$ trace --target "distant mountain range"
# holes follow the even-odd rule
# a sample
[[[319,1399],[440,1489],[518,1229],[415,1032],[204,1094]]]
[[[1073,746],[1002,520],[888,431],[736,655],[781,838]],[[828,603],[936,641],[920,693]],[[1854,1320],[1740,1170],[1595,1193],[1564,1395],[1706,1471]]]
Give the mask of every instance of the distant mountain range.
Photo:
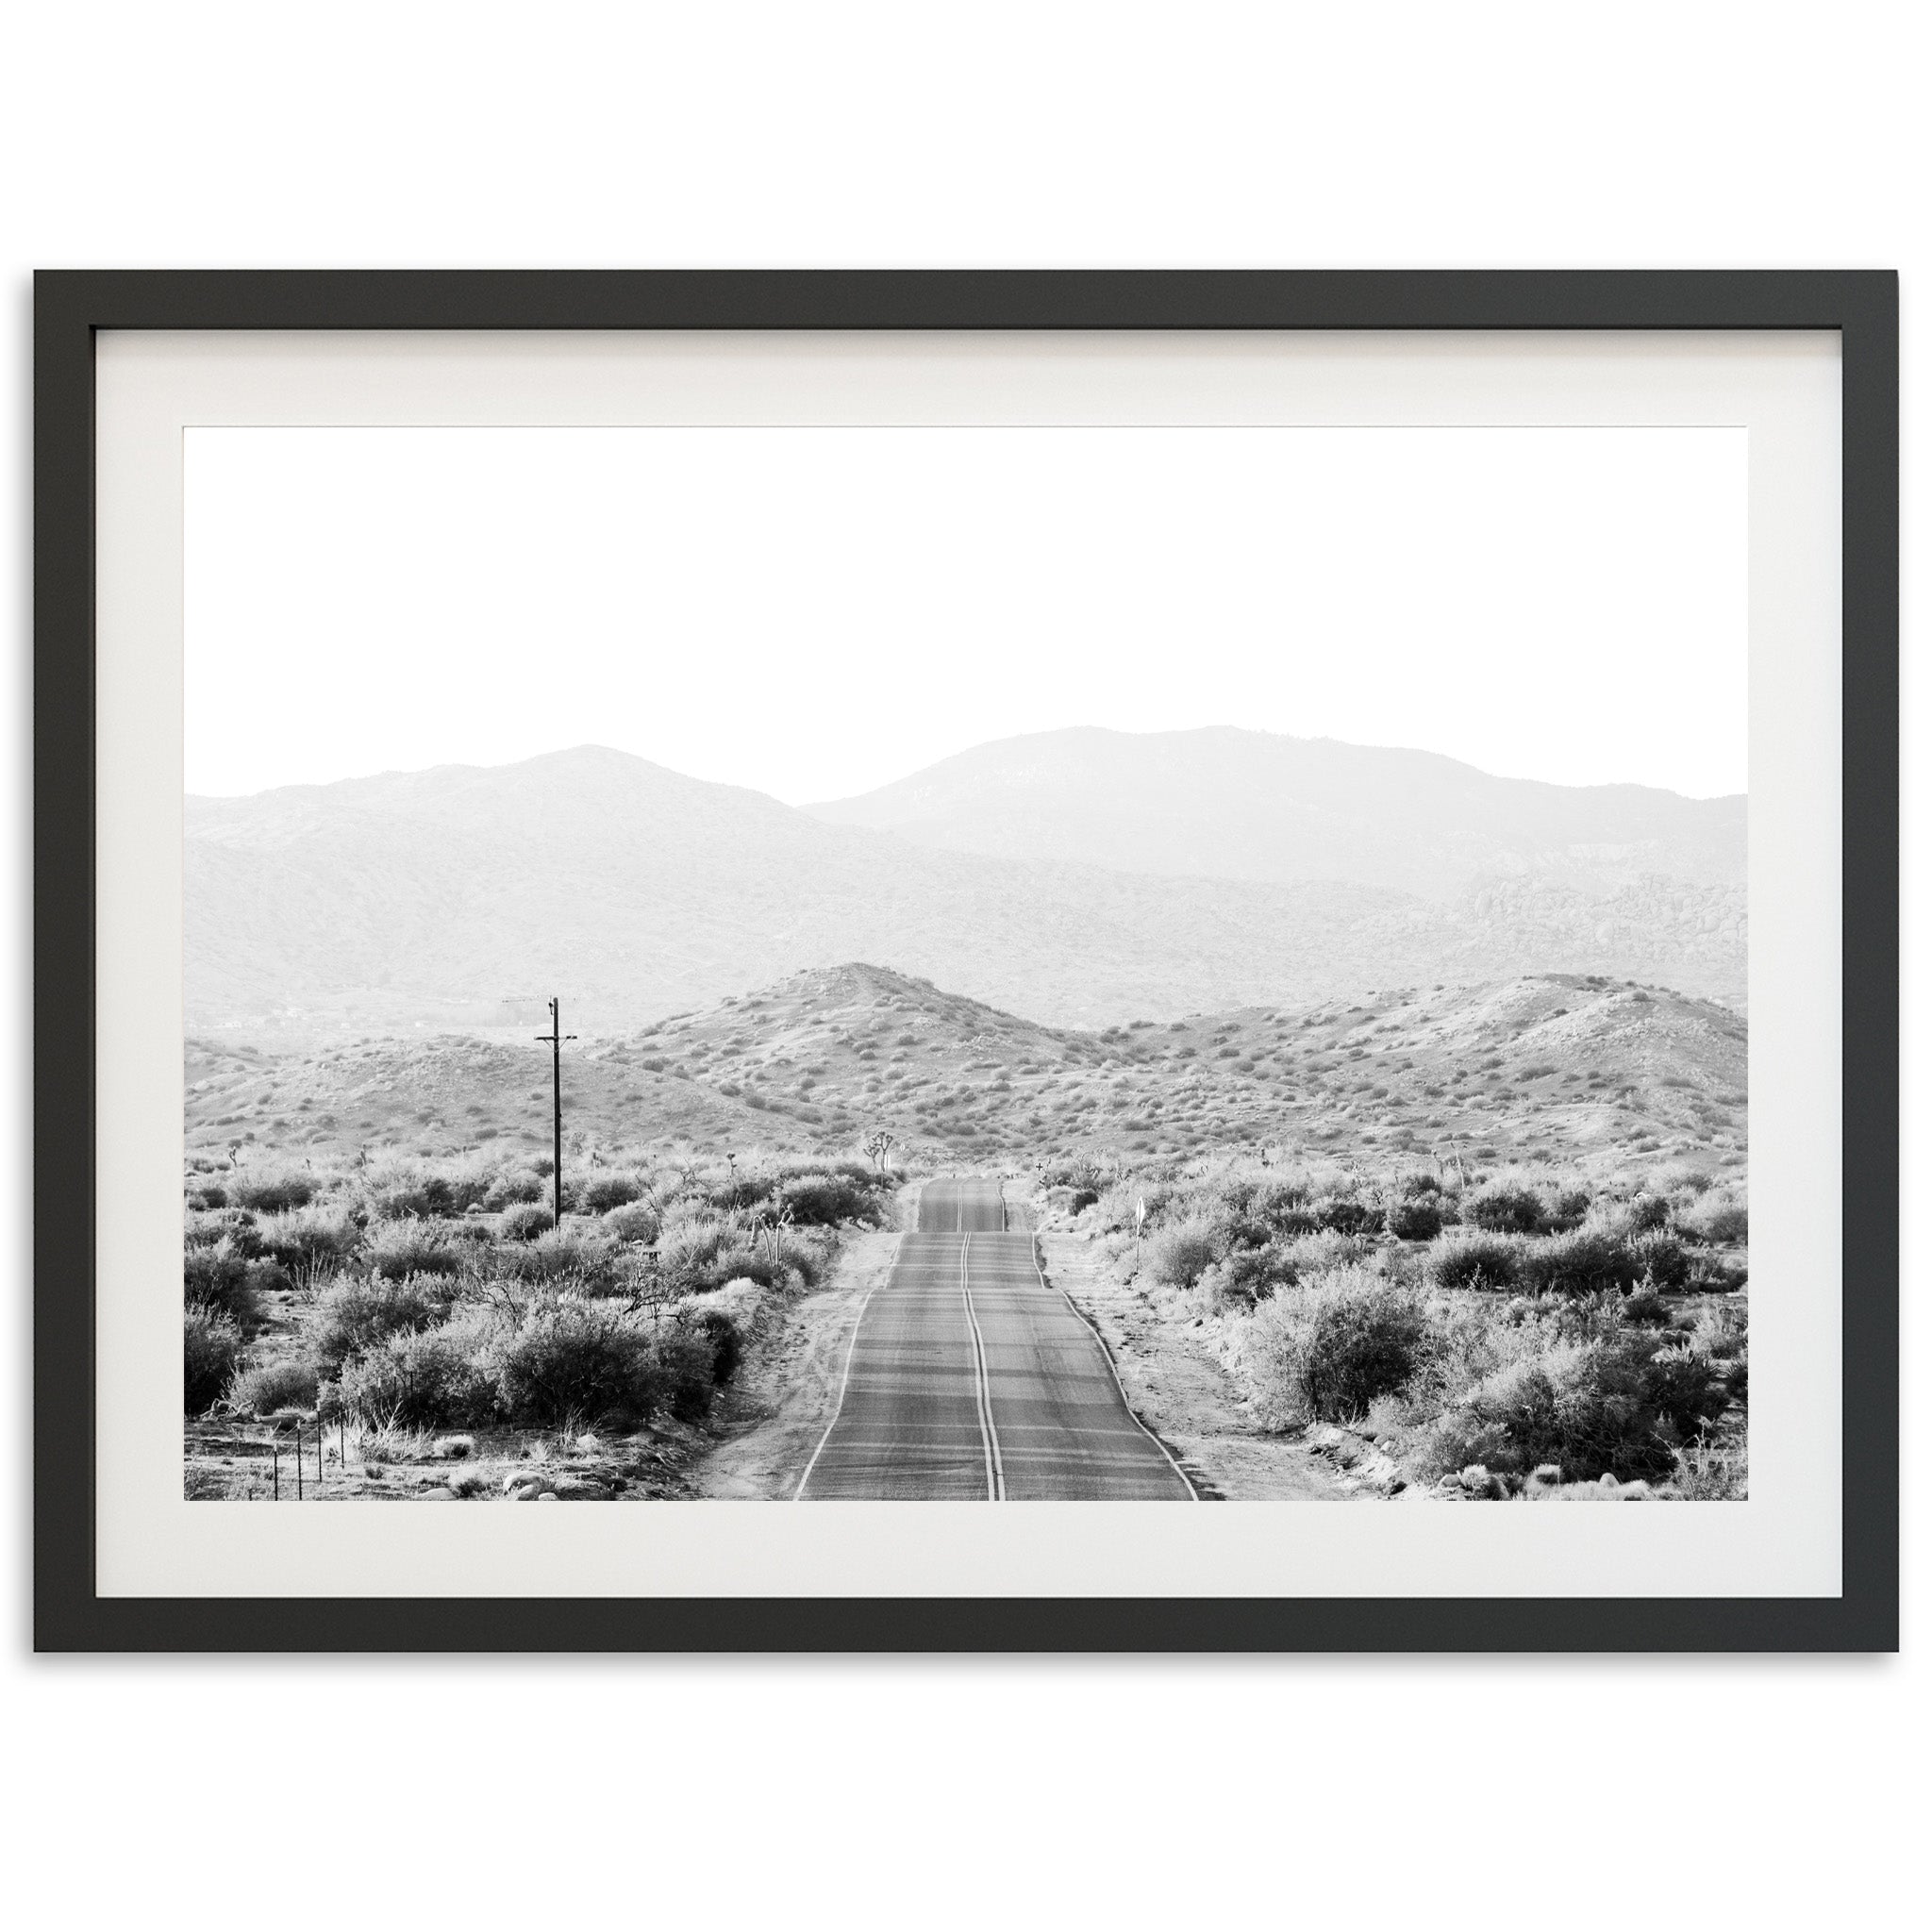
[[[987,742],[862,796],[805,808],[823,822],[889,831],[921,845],[1012,860],[1065,862],[1126,872],[1278,884],[1324,879],[1449,902],[1480,880],[1531,876],[1601,899],[1647,876],[1741,890],[1745,883],[1745,797],[1692,800],[1666,791],[1629,785],[1574,787],[1497,777],[1441,755],[1227,728],[1141,734],[1081,727]]]
[[[757,791],[692,779],[621,752],[588,746],[494,769],[454,766],[185,804],[189,1031],[299,1037],[525,1021],[507,999],[561,993],[572,1026],[610,1033],[818,966],[871,958],[1045,1024],[1081,1026],[1532,972],[1599,972],[1740,1004],[1744,989],[1744,800],[1692,801],[1642,788],[1564,788],[1491,777],[1438,757],[1228,731],[1134,736],[1076,730],[990,744],[858,800],[798,810]]]

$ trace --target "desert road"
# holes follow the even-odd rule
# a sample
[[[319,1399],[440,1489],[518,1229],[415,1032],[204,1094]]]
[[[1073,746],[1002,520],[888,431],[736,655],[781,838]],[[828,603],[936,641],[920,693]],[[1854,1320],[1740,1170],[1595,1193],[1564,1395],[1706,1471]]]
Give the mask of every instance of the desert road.
[[[862,1305],[849,1347],[838,1406],[795,1492],[799,1500],[1196,1500],[1192,1487],[1166,1449],[1134,1418],[1098,1337],[1058,1290],[1047,1286],[1037,1265],[1033,1236],[1009,1230],[997,1180],[930,1181],[921,1196],[918,1231],[902,1235],[892,1272]]]

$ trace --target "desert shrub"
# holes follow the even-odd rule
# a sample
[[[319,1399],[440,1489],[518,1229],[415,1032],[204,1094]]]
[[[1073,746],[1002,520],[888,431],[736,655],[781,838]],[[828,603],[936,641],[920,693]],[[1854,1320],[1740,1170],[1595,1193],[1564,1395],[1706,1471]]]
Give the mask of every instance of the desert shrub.
[[[1569,1480],[1593,1480],[1608,1473],[1622,1480],[1668,1474],[1674,1470],[1677,1450],[1701,1427],[1703,1418],[1720,1413],[1726,1398],[1707,1357],[1691,1346],[1657,1348],[1656,1337],[1638,1333],[1562,1343],[1507,1365],[1476,1385],[1433,1424],[1423,1452],[1424,1467],[1441,1474],[1479,1461],[1491,1469],[1523,1473],[1541,1463],[1557,1463]]]
[[[740,1212],[765,1205],[779,1183],[775,1174],[733,1174],[722,1183],[716,1183],[705,1188],[703,1198],[707,1205],[720,1213]]]
[[[1311,1203],[1310,1211],[1318,1227],[1344,1234],[1371,1234],[1380,1231],[1383,1224],[1383,1210],[1377,1205],[1348,1194],[1329,1194]]]
[[[372,1231],[366,1243],[365,1257],[373,1272],[397,1280],[414,1274],[455,1275],[461,1272],[464,1260],[460,1251],[451,1245],[442,1231],[415,1219],[383,1224]]]
[[[1225,1258],[1202,1271],[1197,1287],[1209,1305],[1218,1309],[1246,1309],[1297,1282],[1301,1274],[1288,1245],[1279,1242],[1230,1250]]]
[[[1322,1223],[1311,1207],[1256,1203],[1250,1211],[1254,1217],[1252,1224],[1265,1230],[1265,1237],[1274,1241],[1293,1241],[1302,1235],[1317,1235],[1322,1232]]]
[[[1709,1248],[1695,1248],[1688,1254],[1687,1288],[1700,1291],[1728,1293],[1743,1288],[1748,1280],[1748,1268]]]
[[[1415,1171],[1402,1177],[1399,1186],[1399,1191],[1403,1199],[1415,1200],[1426,1196],[1440,1196],[1442,1191],[1441,1181],[1437,1175],[1426,1171]]]
[[[457,1189],[445,1174],[401,1171],[365,1181],[365,1193],[373,1212],[384,1219],[444,1219],[460,1210]]]
[[[313,1361],[298,1357],[286,1356],[255,1362],[238,1371],[226,1391],[229,1403],[238,1412],[263,1418],[280,1409],[312,1409],[317,1403],[318,1376]]]
[[[1719,1245],[1742,1244],[1748,1240],[1748,1212],[1745,1203],[1727,1197],[1707,1195],[1675,1217],[1675,1225],[1681,1233],[1702,1242]]]
[[[1148,1245],[1148,1271],[1156,1280],[1170,1287],[1191,1288],[1217,1257],[1220,1242],[1215,1229],[1204,1221],[1188,1221],[1158,1233]]]
[[[1042,1197],[1048,1209],[1064,1211],[1071,1216],[1074,1216],[1100,1202],[1102,1196],[1095,1190],[1065,1184],[1047,1186],[1043,1191]]]
[[[681,1325],[667,1327],[652,1338],[651,1369],[656,1398],[680,1421],[698,1422],[708,1412],[715,1390],[721,1347],[708,1327],[703,1324],[691,1327]],[[731,1345],[742,1351],[734,1335]]]
[[[1641,1192],[1623,1205],[1618,1217],[1623,1226],[1633,1235],[1663,1228],[1669,1224],[1672,1213],[1671,1203],[1663,1195],[1653,1192]]]
[[[501,1233],[506,1241],[532,1241],[555,1224],[551,1209],[532,1201],[508,1208],[502,1215]]]
[[[1729,1397],[1740,1405],[1748,1400],[1748,1338],[1745,1314],[1740,1306],[1720,1306],[1701,1310],[1683,1342],[1709,1361],[1711,1372]]]
[[[1561,1190],[1550,1205],[1546,1214],[1544,1225],[1552,1231],[1566,1231],[1580,1225],[1590,1211],[1591,1196],[1587,1191],[1579,1189]]]
[[[1624,1320],[1632,1324],[1656,1327],[1669,1324],[1672,1314],[1671,1306],[1654,1290],[1639,1289],[1625,1298],[1623,1309]]]
[[[280,1262],[266,1257],[249,1262],[246,1276],[249,1288],[256,1295],[292,1291],[296,1285],[293,1275]]]
[[[695,1295],[679,1306],[680,1318],[697,1319],[713,1312],[725,1314],[746,1336],[756,1327],[767,1305],[769,1292],[763,1285],[748,1278],[741,1277],[728,1281],[719,1288]]]
[[[491,1178],[480,1202],[486,1210],[495,1212],[542,1201],[549,1192],[544,1177],[530,1169],[515,1169],[497,1174]]]
[[[1415,1380],[1405,1393],[1416,1402],[1419,1416],[1432,1415],[1507,1362],[1535,1348],[1536,1332],[1523,1317],[1529,1305],[1520,1297],[1456,1294],[1437,1296],[1426,1303],[1427,1331]]]
[[[242,1326],[257,1321],[264,1263],[248,1261],[236,1252],[232,1242],[225,1238],[209,1246],[190,1248],[184,1251],[183,1278],[186,1306],[223,1314]]]
[[[341,1277],[321,1292],[309,1332],[309,1347],[324,1377],[336,1377],[349,1359],[378,1345],[392,1334],[421,1330],[442,1323],[450,1309],[454,1287],[448,1278],[418,1275],[402,1279]]]
[[[1106,1183],[1106,1177],[1099,1163],[1090,1158],[1074,1157],[1048,1161],[1041,1169],[1041,1185],[1049,1190],[1062,1188],[1097,1192]]]
[[[1219,1229],[1219,1245],[1224,1251],[1259,1248],[1269,1245],[1276,1237],[1276,1231],[1265,1221],[1241,1215],[1221,1224]]]
[[[635,1174],[618,1171],[604,1171],[594,1174],[582,1185],[579,1203],[585,1210],[600,1214],[638,1202],[646,1191],[641,1181]]]
[[[1537,1194],[1525,1188],[1503,1182],[1493,1182],[1463,1194],[1460,1204],[1461,1220],[1490,1232],[1533,1233],[1541,1226],[1544,1217],[1543,1204]]]
[[[777,1176],[779,1183],[805,1175],[825,1175],[852,1182],[868,1190],[880,1186],[880,1173],[862,1159],[815,1159],[790,1164],[780,1169]]]
[[[1361,1415],[1375,1399],[1399,1390],[1416,1371],[1427,1329],[1424,1309],[1411,1295],[1360,1268],[1316,1276],[1260,1304],[1242,1341],[1244,1371],[1262,1414],[1278,1425],[1316,1419],[1341,1420]]]
[[[469,1162],[425,1167],[408,1160],[391,1158],[380,1161],[362,1173],[359,1190],[374,1213],[383,1218],[445,1219],[461,1214],[473,1206],[481,1206],[489,1199],[498,1176],[479,1164]]]
[[[783,1257],[769,1244],[720,1249],[687,1279],[700,1291],[718,1287],[732,1279],[750,1279],[766,1289],[782,1290],[790,1285],[790,1273]]]
[[[1443,1224],[1440,1197],[1431,1192],[1404,1197],[1390,1203],[1385,1210],[1387,1232],[1404,1241],[1429,1241],[1439,1236]]]
[[[658,1240],[661,1224],[660,1218],[656,1208],[646,1202],[638,1201],[615,1208],[605,1214],[601,1224],[605,1231],[619,1241],[648,1243]]]
[[[1519,1280],[1523,1242],[1517,1238],[1491,1233],[1460,1233],[1440,1237],[1429,1250],[1426,1264],[1428,1278],[1438,1287],[1455,1289],[1508,1289]]]
[[[1633,1257],[1629,1242],[1607,1227],[1588,1225],[1570,1233],[1526,1241],[1521,1246],[1517,1279],[1527,1291],[1582,1296],[1628,1288],[1642,1273]]]
[[[191,1208],[184,1217],[184,1245],[190,1247],[211,1247],[225,1240],[234,1253],[245,1260],[261,1258],[262,1251],[257,1216],[249,1210],[238,1208],[218,1208],[207,1212]]]
[[[226,1204],[270,1212],[280,1212],[307,1206],[316,1195],[319,1187],[313,1177],[306,1174],[236,1174],[224,1184]]]
[[[228,1205],[227,1190],[218,1183],[202,1182],[188,1188],[184,1201],[189,1208],[200,1210],[218,1209]]]
[[[1309,1207],[1307,1190],[1297,1182],[1274,1181],[1256,1186],[1245,1207],[1245,1212],[1265,1224],[1275,1233],[1290,1237],[1314,1231],[1320,1224]]]
[[[1301,1276],[1360,1265],[1367,1259],[1374,1245],[1372,1236],[1349,1235],[1331,1229],[1321,1229],[1286,1240],[1279,1244],[1282,1255]]]
[[[1684,1500],[1704,1501],[1741,1500],[1748,1493],[1746,1452],[1741,1441],[1718,1440],[1707,1429],[1677,1452],[1669,1488]]]
[[[258,1218],[253,1234],[261,1253],[293,1274],[312,1274],[318,1270],[339,1267],[354,1255],[361,1242],[361,1230],[345,1207],[313,1204],[304,1208]]]
[[[823,1276],[825,1260],[824,1253],[808,1240],[780,1236],[767,1236],[761,1244],[766,1251],[777,1258],[787,1270],[796,1274],[807,1288],[816,1286]]]
[[[827,1174],[804,1174],[785,1179],[777,1191],[780,1206],[793,1223],[802,1225],[833,1226],[850,1219],[871,1223],[879,1219],[872,1189],[864,1179]]]
[[[501,1405],[509,1421],[526,1426],[553,1425],[572,1414],[616,1421],[641,1420],[651,1412],[664,1388],[649,1329],[611,1305],[566,1297],[530,1310],[495,1351],[496,1382]]]
[[[695,1291],[716,1285],[729,1276],[714,1273],[718,1257],[727,1246],[742,1247],[747,1238],[741,1229],[714,1221],[693,1221],[686,1217],[664,1228],[659,1252],[666,1278]]]
[[[1713,1357],[1736,1355],[1745,1350],[1748,1344],[1748,1324],[1744,1310],[1740,1307],[1718,1306],[1704,1308],[1699,1313],[1691,1332],[1695,1345]]]
[[[232,1317],[210,1306],[191,1304],[184,1309],[184,1414],[202,1415],[222,1396],[235,1370],[242,1347],[240,1331]]]
[[[1629,1245],[1634,1281],[1648,1283],[1655,1290],[1674,1291],[1684,1288],[1690,1274],[1690,1259],[1682,1244],[1671,1234],[1659,1229],[1640,1234]]]
[[[485,1365],[463,1345],[463,1338],[437,1329],[392,1332],[369,1351],[343,1364],[337,1390],[341,1409],[357,1421],[375,1425],[427,1429],[477,1424],[490,1421],[495,1405],[492,1380]]]
[[[621,1248],[604,1233],[601,1222],[584,1229],[574,1224],[559,1228],[547,1228],[531,1240],[500,1251],[494,1259],[506,1278],[529,1283],[569,1283],[593,1293],[609,1294],[619,1286],[624,1271]]]
[[[1668,1194],[1687,1192],[1692,1195],[1704,1194],[1712,1185],[1711,1176],[1700,1167],[1687,1161],[1674,1163],[1656,1172],[1651,1178],[1651,1185],[1657,1191]]]
[[[747,1279],[769,1289],[784,1291],[799,1278],[808,1286],[816,1283],[821,1272],[820,1257],[807,1242],[769,1232],[750,1242],[729,1238],[728,1231],[721,1230],[719,1241],[692,1246],[681,1270],[670,1277],[695,1291],[714,1291],[736,1279]]]
[[[709,1344],[711,1356],[708,1373],[710,1380],[721,1386],[730,1383],[741,1361],[744,1351],[744,1339],[738,1326],[724,1310],[705,1310],[696,1318],[695,1329]]]

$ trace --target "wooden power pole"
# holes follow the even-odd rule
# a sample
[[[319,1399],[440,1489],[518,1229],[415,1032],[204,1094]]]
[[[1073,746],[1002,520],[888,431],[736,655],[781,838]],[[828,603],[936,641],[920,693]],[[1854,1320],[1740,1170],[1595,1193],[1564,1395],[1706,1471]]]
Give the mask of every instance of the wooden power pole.
[[[560,1091],[560,1046],[564,1040],[574,1040],[577,1036],[561,1034],[559,1002],[555,996],[548,1001],[552,1024],[549,1034],[535,1037],[541,1042],[551,1043],[553,1049],[553,1215],[555,1224],[560,1226],[563,1212],[561,1106]]]

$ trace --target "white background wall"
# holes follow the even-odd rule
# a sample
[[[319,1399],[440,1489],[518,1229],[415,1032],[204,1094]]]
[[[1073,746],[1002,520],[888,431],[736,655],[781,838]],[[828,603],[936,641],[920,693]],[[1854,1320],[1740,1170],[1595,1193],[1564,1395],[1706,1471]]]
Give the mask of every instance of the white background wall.
[[[1896,266],[1906,271],[1907,617],[1922,542],[1910,485],[1932,237],[1924,218],[1923,56],[1909,5],[104,5],[15,11],[0,56],[0,216],[8,286],[1,559],[18,649],[5,682],[10,903],[25,899],[28,269],[44,266],[924,265]],[[783,1924],[1345,1923],[1351,1925],[1898,1923],[1921,1904],[1925,1660],[745,1661],[32,1661],[26,1655],[26,944],[24,922],[4,958],[16,1024],[4,1029],[8,1283],[9,1649],[0,1678],[8,1902],[30,1925],[244,1916],[281,1926],[558,1924],[686,1916]],[[276,1757],[303,1767],[310,1805],[275,1803],[264,1774]],[[1907,1315],[1907,1391],[1923,1386],[1924,1325]],[[1923,788],[1907,783],[1908,872],[1924,822]],[[1918,1500],[1924,1433],[1908,1429],[1907,1506]],[[1924,1641],[1907,1534],[1908,1646]]]

